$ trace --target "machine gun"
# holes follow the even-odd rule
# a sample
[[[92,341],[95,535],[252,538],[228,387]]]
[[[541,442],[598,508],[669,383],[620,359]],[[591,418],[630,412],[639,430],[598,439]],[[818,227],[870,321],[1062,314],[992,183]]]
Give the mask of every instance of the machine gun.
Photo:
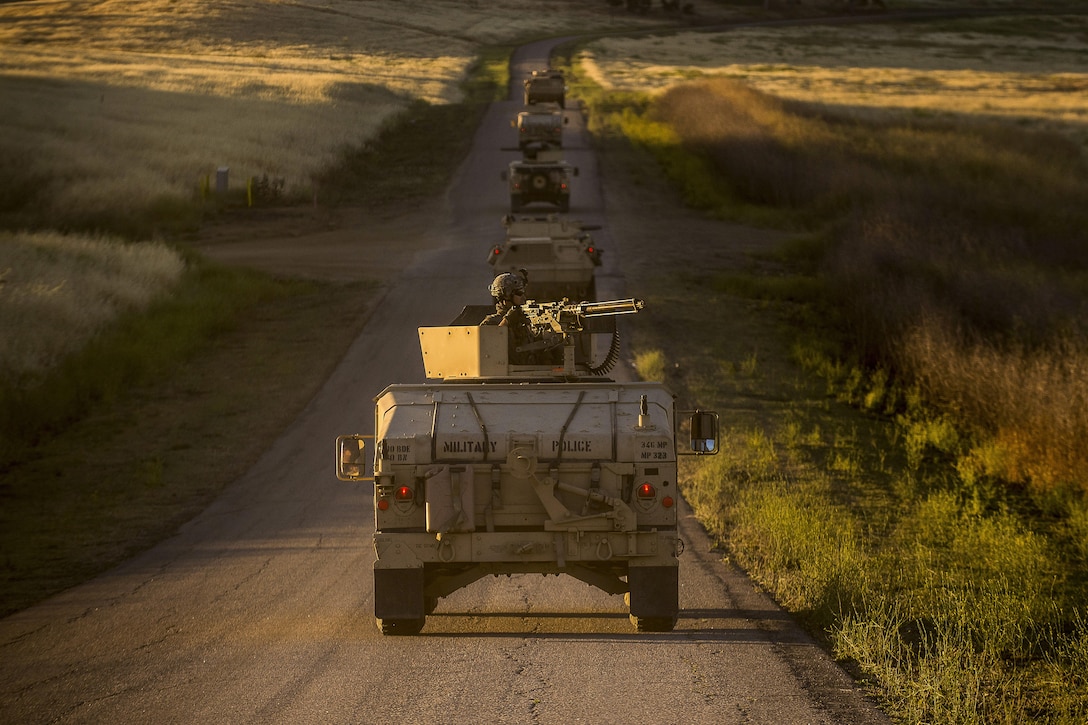
[[[643,300],[634,298],[596,302],[585,302],[571,303],[565,298],[559,302],[542,302],[530,301],[520,306],[531,328],[540,336],[549,332],[563,334],[583,331],[587,318],[636,313],[646,305]]]
[[[543,302],[529,301],[520,306],[534,341],[518,347],[518,352],[545,351],[556,351],[561,347],[563,352],[563,367],[569,374],[575,371],[577,334],[587,330],[587,321],[591,318],[633,314],[644,308],[645,304],[642,299],[633,298],[595,302],[582,302],[572,303],[565,298],[558,302]],[[585,368],[594,375],[602,375],[613,367],[619,355],[619,333],[612,327],[610,349],[601,364]]]

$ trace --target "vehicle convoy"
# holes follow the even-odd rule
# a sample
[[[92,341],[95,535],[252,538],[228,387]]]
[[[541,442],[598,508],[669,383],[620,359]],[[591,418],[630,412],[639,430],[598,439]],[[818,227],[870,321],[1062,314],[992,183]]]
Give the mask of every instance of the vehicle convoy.
[[[510,198],[510,211],[514,213],[520,212],[525,206],[535,203],[545,203],[563,212],[569,211],[572,178],[578,175],[578,168],[563,160],[561,152],[555,151],[540,151],[532,156],[510,162],[508,169],[501,172],[501,177],[507,182]]]
[[[521,306],[535,335],[523,347],[560,352],[562,364],[510,365],[507,327],[477,324],[492,306],[469,306],[451,326],[418,328],[428,383],[390,385],[376,397],[372,478],[366,476],[363,434],[337,437],[337,475],[341,480],[374,480],[374,612],[379,629],[386,635],[417,634],[442,598],[484,577],[523,573],[566,574],[613,595],[624,595],[632,622],[638,631],[671,631],[678,618],[678,558],[684,547],[677,531],[677,453],[717,454],[717,415],[708,411],[676,412],[672,392],[658,382],[619,383],[604,376],[618,360],[615,315],[633,313],[644,307],[640,299],[597,302],[529,302]]]
[[[567,88],[564,75],[561,71],[553,69],[532,70],[530,76],[524,80],[524,105],[529,106],[540,103],[556,103],[561,108],[565,108],[565,95]]]
[[[551,108],[534,107],[520,112],[510,124],[518,131],[518,148],[523,151],[532,146],[547,149],[562,147],[563,126],[567,124],[568,120],[562,111]]]
[[[497,275],[503,272],[526,273],[531,295],[537,300],[590,299],[595,298],[595,270],[601,263],[602,250],[594,242],[589,232],[601,228],[597,225],[586,225],[581,222],[551,212],[550,214],[509,214],[502,219],[507,234],[504,242],[492,246],[487,260]]]

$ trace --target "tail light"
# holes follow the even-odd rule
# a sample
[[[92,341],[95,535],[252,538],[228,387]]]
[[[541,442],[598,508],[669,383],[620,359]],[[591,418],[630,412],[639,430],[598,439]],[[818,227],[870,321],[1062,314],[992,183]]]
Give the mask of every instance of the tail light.
[[[414,493],[412,489],[406,486],[402,486],[397,488],[394,494],[394,498],[398,501],[411,501],[414,497]]]
[[[636,494],[640,500],[650,500],[656,498],[656,491],[653,485],[649,483],[644,483],[638,487]]]
[[[670,508],[674,505],[674,500],[671,496],[667,496],[662,499],[662,506],[667,509]]]

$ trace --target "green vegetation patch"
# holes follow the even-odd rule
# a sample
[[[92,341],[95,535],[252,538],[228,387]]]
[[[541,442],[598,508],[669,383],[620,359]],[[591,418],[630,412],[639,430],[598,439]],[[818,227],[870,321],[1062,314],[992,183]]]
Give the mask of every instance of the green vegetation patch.
[[[994,123],[893,118],[869,120],[840,115],[806,104],[781,102],[729,79],[677,86],[640,111],[631,107],[616,114],[616,128],[663,160],[662,169],[679,182],[690,205],[748,221],[777,219],[781,225],[810,229],[822,242],[813,246],[820,258],[803,258],[803,270],[818,269],[817,286],[830,291],[842,337],[852,340],[845,353],[862,363],[888,371],[902,384],[919,386],[928,403],[958,411],[957,423],[984,441],[998,441],[1006,454],[1002,468],[990,457],[985,473],[1045,489],[1081,487],[1088,478],[1088,453],[1076,441],[1088,435],[1083,376],[1076,376],[1088,348],[1084,311],[1088,297],[1088,163],[1078,147],[1063,137]]]
[[[1088,175],[1080,148],[1058,136],[1026,132],[1011,125],[871,115],[867,120],[765,96],[730,80],[683,85],[654,98],[587,91],[593,133],[606,161],[647,186],[663,170],[681,197],[702,212],[796,231],[792,242],[738,259],[703,253],[695,270],[685,259],[658,258],[651,271],[628,270],[629,282],[645,294],[650,324],[637,326],[632,344],[641,375],[663,374],[681,400],[723,413],[722,455],[685,463],[683,496],[730,554],[867,683],[898,722],[1083,722],[1088,716],[1084,601],[1088,598],[1086,470],[1083,375],[1085,281]]]

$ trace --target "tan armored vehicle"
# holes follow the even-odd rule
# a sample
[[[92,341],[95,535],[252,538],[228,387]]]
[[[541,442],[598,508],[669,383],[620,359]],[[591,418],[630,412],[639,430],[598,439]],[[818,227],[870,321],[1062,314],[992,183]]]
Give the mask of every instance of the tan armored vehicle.
[[[544,149],[556,149],[562,147],[563,126],[567,124],[568,120],[562,111],[549,108],[536,107],[519,112],[516,118],[510,123],[518,132],[518,149],[524,151],[529,148]]]
[[[510,211],[517,214],[530,204],[543,203],[564,212],[570,211],[571,180],[578,175],[578,168],[562,160],[562,152],[557,150],[543,150],[520,160],[510,162],[508,169],[501,172],[501,177],[507,182],[510,196]]]
[[[563,74],[560,70],[544,69],[532,71],[529,77],[524,80],[524,105],[529,106],[540,103],[555,103],[561,108],[565,108],[565,95],[567,88]]]
[[[506,231],[505,241],[492,247],[488,256],[488,262],[494,269],[495,274],[525,270],[530,284],[529,292],[536,300],[595,299],[595,268],[601,265],[602,250],[595,244],[589,232],[601,228],[553,213],[530,215],[506,215],[502,221]]]
[[[551,348],[563,362],[549,365],[510,365],[507,327],[477,324],[493,307],[467,307],[452,326],[418,328],[428,383],[390,385],[376,397],[373,463],[375,529],[374,602],[376,621],[383,634],[417,634],[442,598],[484,577],[522,573],[567,574],[613,595],[624,595],[633,624],[639,631],[670,631],[678,617],[678,558],[684,546],[677,533],[677,437],[686,453],[717,453],[717,416],[709,412],[677,413],[670,390],[655,382],[619,383],[601,376],[616,362],[615,315],[638,311],[641,299],[589,303],[528,303],[522,306],[535,335],[524,347]],[[363,453],[364,435],[337,438],[337,476],[344,480],[368,480]]]

